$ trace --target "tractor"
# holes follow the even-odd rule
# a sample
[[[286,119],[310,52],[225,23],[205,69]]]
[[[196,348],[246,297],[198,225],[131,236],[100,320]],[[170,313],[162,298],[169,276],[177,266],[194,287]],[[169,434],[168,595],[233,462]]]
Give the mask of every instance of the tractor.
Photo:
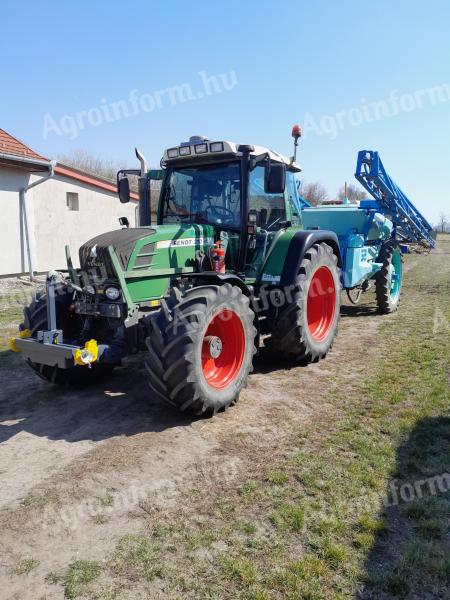
[[[158,170],[149,169],[140,151],[135,152],[141,168],[118,171],[117,178],[119,201],[129,203],[133,177],[137,177],[139,190],[138,225],[131,228],[125,218],[120,221],[123,228],[96,236],[79,248],[79,268],[74,267],[70,251],[66,246],[67,268],[48,273],[45,292],[37,295],[26,309],[19,334],[11,340],[11,349],[21,353],[30,367],[43,379],[54,384],[79,386],[95,382],[108,376],[126,356],[143,351],[149,393],[181,410],[209,416],[235,403],[248,378],[256,351],[262,346],[287,365],[313,363],[325,357],[336,337],[340,310],[340,271],[342,263],[338,234],[328,229],[304,229],[296,178],[301,169],[295,160],[300,128],[293,127],[294,155],[291,159],[265,148],[196,136],[165,151]],[[161,186],[157,206],[151,199],[155,180]]]

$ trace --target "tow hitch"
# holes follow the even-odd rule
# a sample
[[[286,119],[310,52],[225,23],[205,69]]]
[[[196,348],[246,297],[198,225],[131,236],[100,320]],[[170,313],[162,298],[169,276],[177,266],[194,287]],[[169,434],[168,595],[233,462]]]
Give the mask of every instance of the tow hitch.
[[[76,350],[74,356],[74,360],[77,365],[90,367],[92,363],[97,361],[99,352],[98,344],[97,344],[96,340],[92,339],[86,343],[84,348]]]

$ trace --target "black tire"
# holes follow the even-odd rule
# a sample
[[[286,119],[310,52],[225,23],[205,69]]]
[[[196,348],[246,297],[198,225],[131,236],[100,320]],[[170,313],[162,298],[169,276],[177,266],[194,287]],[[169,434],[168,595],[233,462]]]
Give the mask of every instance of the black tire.
[[[402,258],[398,245],[393,242],[388,242],[382,245],[377,262],[381,262],[383,265],[381,269],[375,276],[375,283],[376,297],[378,309],[381,314],[389,314],[394,312],[399,308],[402,283]],[[394,296],[391,292],[391,281],[390,269],[394,253],[398,253],[400,264],[400,272],[398,292]]]
[[[156,396],[183,411],[187,410],[196,414],[205,414],[212,415],[236,402],[242,388],[246,386],[248,376],[252,369],[253,356],[256,350],[255,343],[256,330],[253,323],[254,317],[249,300],[238,287],[227,284],[220,286],[208,285],[192,288],[183,293],[174,287],[162,302],[161,310],[149,320],[150,334],[146,341],[148,352],[146,359],[149,386]],[[208,382],[203,363],[205,348],[205,335],[216,322],[223,329],[222,320],[213,319],[219,313],[224,316],[230,315],[230,322],[223,331],[223,341],[222,352],[213,361],[214,366],[220,363],[219,356],[226,362],[227,352],[239,350],[239,360],[233,358],[238,364],[230,368],[229,381],[221,387],[217,387],[220,377]],[[237,326],[238,337],[243,343],[234,342],[234,337],[227,333]],[[209,335],[209,344],[213,338]]]
[[[115,365],[109,364],[94,364],[90,367],[76,366],[71,369],[62,369],[57,367],[32,362],[28,360],[27,363],[34,372],[45,381],[58,385],[68,385],[72,387],[85,387],[100,382],[110,375]],[[37,294],[28,307],[24,307],[24,321],[18,328],[22,330],[28,329],[34,337],[39,330],[48,329],[47,314],[47,298],[45,294]],[[71,318],[68,309],[72,299],[59,285],[56,290],[56,311],[58,327],[63,329],[64,339],[76,338],[80,328],[80,324],[75,316]]]
[[[265,342],[269,349],[284,361],[293,364],[316,362],[324,357],[331,348],[337,332],[340,310],[340,290],[339,269],[337,265],[337,257],[330,246],[324,242],[313,245],[306,253],[301,263],[298,275],[295,284],[292,289],[283,291],[286,302],[278,311],[271,328],[271,337]],[[308,306],[309,293],[313,296],[310,303],[317,297],[324,304],[326,319],[322,324],[321,320],[308,323]],[[320,274],[324,275],[327,283],[325,291],[318,287]],[[319,271],[323,266],[324,270]]]

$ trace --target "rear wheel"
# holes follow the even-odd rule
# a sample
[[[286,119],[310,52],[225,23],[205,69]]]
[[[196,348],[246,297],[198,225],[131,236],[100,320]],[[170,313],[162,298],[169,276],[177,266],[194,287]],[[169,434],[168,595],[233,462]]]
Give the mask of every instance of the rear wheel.
[[[183,411],[187,409],[197,414],[212,414],[236,402],[252,368],[252,359],[255,352],[255,342],[256,330],[253,324],[254,314],[250,307],[248,299],[237,286],[226,284],[222,286],[202,286],[183,292],[174,287],[162,304],[162,309],[149,320],[150,334],[146,341],[148,351],[146,366],[149,376],[148,382],[151,389],[158,397]]]
[[[375,275],[376,298],[379,311],[384,314],[394,313],[397,310],[400,302],[400,298],[402,283],[403,266],[400,248],[396,245],[390,242],[382,245],[378,261],[383,264],[382,269]]]
[[[337,331],[340,308],[340,291],[339,270],[337,264],[337,258],[329,244],[321,243],[314,245],[309,249],[301,263],[298,276],[293,289],[285,292],[286,303],[280,308],[271,328],[271,336],[267,342],[270,349],[290,363],[302,363],[314,362],[324,357],[331,347]]]
[[[93,364],[90,368],[82,366],[76,366],[70,369],[62,369],[55,366],[45,365],[28,361],[27,363],[37,375],[46,381],[59,385],[69,385],[75,387],[82,387],[94,384],[106,378],[112,371],[115,365],[109,364]],[[64,339],[73,339],[80,333],[81,325],[77,315],[71,315],[69,309],[71,298],[62,287],[58,287],[55,299],[58,328],[63,330]],[[40,330],[48,329],[47,316],[47,296],[43,294],[35,297],[29,306],[24,308],[24,321],[20,326],[21,330],[30,330],[33,337]]]

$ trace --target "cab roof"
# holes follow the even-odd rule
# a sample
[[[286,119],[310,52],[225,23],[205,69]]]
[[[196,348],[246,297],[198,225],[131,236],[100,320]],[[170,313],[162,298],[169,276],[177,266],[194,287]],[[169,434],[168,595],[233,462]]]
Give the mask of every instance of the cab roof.
[[[161,162],[163,165],[182,162],[187,165],[190,161],[197,162],[209,162],[216,157],[218,159],[232,157],[241,157],[243,153],[238,150],[240,144],[230,141],[213,141],[201,136],[192,136],[188,142],[184,142],[177,146],[170,148],[165,151]],[[267,153],[272,161],[286,164],[288,170],[296,172],[301,172],[301,167],[296,163],[292,163],[289,158],[265,147],[253,145],[253,148],[250,152],[250,156],[254,157]]]

